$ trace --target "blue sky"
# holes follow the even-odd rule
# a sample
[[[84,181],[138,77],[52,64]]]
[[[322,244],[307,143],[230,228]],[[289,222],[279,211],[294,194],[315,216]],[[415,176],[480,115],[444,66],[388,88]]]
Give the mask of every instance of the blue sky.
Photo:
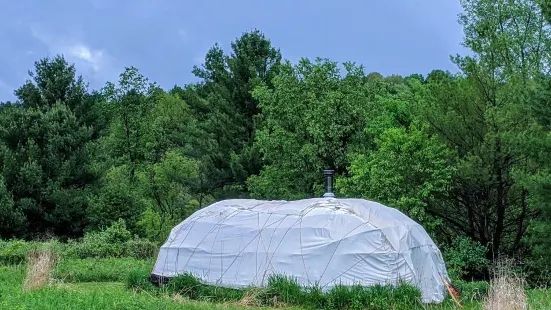
[[[195,81],[191,71],[193,64],[201,64],[207,51],[216,41],[229,53],[229,44],[244,32],[256,28],[264,32],[273,45],[280,48],[285,59],[296,61],[302,57],[325,57],[338,61],[353,61],[363,64],[369,72],[376,71],[385,75],[392,74],[428,73],[433,69],[457,70],[449,59],[450,54],[466,53],[461,44],[463,33],[456,19],[461,9],[458,0],[280,0],[276,1],[260,0],[205,0],[201,1],[167,0],[0,0],[0,101],[14,100],[13,90],[23,84],[35,61],[47,55],[64,54],[90,84],[90,88],[99,88],[107,81],[116,81],[125,66],[134,65],[148,78],[166,88]]]

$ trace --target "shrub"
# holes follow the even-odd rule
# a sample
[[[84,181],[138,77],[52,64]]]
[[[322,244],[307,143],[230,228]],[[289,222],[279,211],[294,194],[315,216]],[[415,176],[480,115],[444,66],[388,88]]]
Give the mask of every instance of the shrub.
[[[528,284],[533,287],[551,287],[551,265],[546,260],[537,258],[529,257],[526,262],[524,266],[523,271],[526,275],[526,279]]]
[[[10,241],[0,241],[0,264],[7,265],[13,265],[23,263],[27,260],[27,255],[33,246],[35,244],[21,240],[12,240]]]
[[[145,259],[155,257],[157,253],[158,249],[157,244],[153,242],[146,239],[138,238],[134,238],[127,241],[125,245],[125,256],[130,257],[141,259]]]
[[[37,249],[54,248],[56,253],[66,258],[80,259],[93,258],[115,258],[124,257],[142,259],[147,259],[155,257],[157,253],[158,247],[155,243],[148,240],[136,237],[132,238],[117,230],[113,229],[108,229],[104,231],[87,233],[81,240],[70,240],[65,244],[57,242],[31,242],[20,240],[0,241],[0,265],[15,265],[25,263],[30,252]]]
[[[114,222],[105,230],[99,232],[105,241],[112,244],[122,244],[128,241],[132,238],[132,234],[126,227],[125,221],[122,219],[118,219],[120,220]]]
[[[1,241],[0,239],[0,265],[14,265],[26,263],[30,253],[34,250],[41,250],[50,249],[57,254],[64,252],[65,246],[57,241],[39,242],[30,242],[22,240],[17,240]]]
[[[69,257],[82,258],[86,258],[93,257],[97,258],[114,257],[124,257],[125,243],[132,238],[131,234],[126,228],[124,221],[122,219],[114,223],[105,230],[86,233],[84,237],[78,242],[73,241],[65,254]]]
[[[124,248],[124,244],[111,244],[103,242],[101,238],[96,234],[92,235],[88,234],[86,239],[79,242],[73,241],[69,243],[66,252],[64,253],[66,257],[83,259],[88,258],[96,258],[119,257],[123,257]]]
[[[484,299],[487,295],[489,290],[489,283],[485,281],[465,282],[459,282],[453,284],[461,291],[461,297],[463,300],[474,301],[480,301]]]
[[[65,253],[66,257],[77,258],[112,258],[121,257],[150,258],[156,255],[157,245],[145,239],[134,237],[133,239],[131,234],[126,228],[124,221],[122,219],[110,225],[107,229],[95,232],[88,232],[80,241],[71,241]]]
[[[485,273],[489,265],[489,261],[486,257],[486,247],[466,237],[462,237],[454,240],[450,247],[444,251],[443,255],[447,265],[447,269],[450,276],[453,280],[459,280],[463,279],[468,280],[468,278],[483,274]]]
[[[165,215],[165,218],[163,219],[160,213],[156,211],[151,208],[147,208],[143,213],[140,220],[138,221],[137,225],[141,230],[146,238],[159,244],[163,243],[169,235],[173,227],[178,224],[181,220],[182,216],[175,216]]]

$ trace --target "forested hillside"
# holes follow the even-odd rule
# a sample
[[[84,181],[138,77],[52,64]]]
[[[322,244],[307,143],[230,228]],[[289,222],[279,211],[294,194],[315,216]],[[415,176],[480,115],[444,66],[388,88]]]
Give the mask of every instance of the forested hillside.
[[[92,90],[63,55],[40,58],[30,72],[28,81],[14,92],[18,100],[0,104],[0,237],[32,239],[55,237],[63,240],[75,238],[123,219],[131,233],[161,243],[173,226],[198,209],[220,199],[244,197],[263,199],[298,199],[323,195],[323,168],[335,169],[337,196],[372,199],[393,206],[420,222],[441,246],[448,264],[464,277],[484,276],[486,263],[501,256],[518,258],[533,278],[542,279],[548,274],[551,249],[551,4],[544,0],[461,0],[464,10],[459,20],[465,31],[464,44],[473,52],[469,55],[452,55],[450,61],[457,65],[458,73],[436,70],[405,76],[383,76],[354,62],[338,63],[328,59],[304,59],[292,64],[260,30],[250,31],[233,40],[230,51],[214,45],[205,56],[204,63],[191,69],[200,81],[163,90],[134,67],[126,68],[118,80]]]

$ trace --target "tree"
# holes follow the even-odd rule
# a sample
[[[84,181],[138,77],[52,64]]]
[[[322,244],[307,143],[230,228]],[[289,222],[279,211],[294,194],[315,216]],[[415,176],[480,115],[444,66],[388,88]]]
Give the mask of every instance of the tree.
[[[88,219],[88,229],[95,229],[108,226],[119,219],[123,219],[131,231],[136,232],[139,220],[143,211],[147,209],[148,203],[143,196],[141,185],[135,179],[130,177],[130,170],[133,168],[128,164],[121,164],[123,165],[110,166],[103,174],[96,192],[89,197],[89,207],[86,215]]]
[[[541,13],[532,1],[508,1],[466,0],[461,2],[465,10],[459,19],[465,30],[465,45],[475,53],[473,57],[455,57],[454,61],[462,71],[462,75],[454,76],[441,72],[434,72],[428,76],[423,117],[430,125],[430,132],[439,136],[453,149],[457,149],[459,160],[447,203],[432,211],[444,220],[450,236],[464,234],[489,247],[488,258],[492,258],[500,254],[523,253],[522,238],[527,228],[528,221],[536,215],[527,206],[528,190],[518,182],[514,172],[531,170],[530,155],[522,146],[527,135],[533,137],[541,135],[541,131],[535,130],[534,121],[530,114],[530,101],[525,91],[533,86],[533,79],[541,73],[549,59],[549,30],[544,27]],[[454,210],[454,218],[445,218],[449,211]]]
[[[160,162],[150,165],[140,174],[141,190],[143,194],[150,202],[149,207],[142,215],[138,224],[145,232],[145,234],[149,239],[161,242],[165,240],[170,229],[194,212],[199,206],[199,202],[193,192],[199,172],[199,163],[195,160],[184,156],[179,152],[175,150],[170,150],[165,154]]]
[[[106,98],[111,109],[111,120],[108,134],[102,138],[98,151],[100,156],[96,157],[96,168],[102,177],[94,195],[90,197],[91,206],[88,212],[89,226],[93,228],[108,225],[122,217],[131,229],[136,230],[136,226],[140,216],[147,206],[139,189],[139,185],[136,175],[147,163],[148,157],[152,156],[148,151],[148,145],[154,141],[149,128],[150,113],[154,106],[155,95],[158,90],[155,84],[151,83],[134,67],[128,67],[120,76],[118,85],[109,82],[104,88],[102,96]]]
[[[4,147],[0,149],[0,164],[6,187],[13,197],[15,211],[20,210],[26,216],[28,234],[41,234],[50,232],[63,236],[79,235],[86,223],[85,212],[87,205],[87,186],[95,181],[96,177],[90,170],[89,144],[92,130],[80,125],[74,114],[62,103],[58,103],[44,111],[33,108],[26,109],[16,106],[4,110],[0,119],[0,141],[4,141]]]
[[[532,166],[527,173],[517,173],[517,180],[529,191],[528,202],[529,210],[538,215],[529,224],[525,238],[531,252],[528,264],[531,270],[531,277],[539,283],[549,283],[549,274],[551,270],[548,263],[551,258],[549,250],[551,244],[550,240],[551,222],[551,162],[548,155],[551,150],[551,77],[546,75],[537,80],[539,84],[530,91],[532,114],[537,121],[536,130],[542,134],[527,137],[522,145],[525,152],[531,154]]]
[[[376,150],[369,154],[360,154],[355,156],[351,163],[350,170],[351,177],[339,179],[338,188],[344,195],[371,199],[395,207],[422,224],[433,237],[437,238],[436,232],[446,214],[435,215],[432,208],[441,203],[442,196],[446,195],[450,189],[455,170],[453,152],[443,143],[433,136],[427,134],[426,126],[415,123],[407,128],[403,127],[392,127],[385,130],[376,140]]]
[[[189,211],[208,200],[199,183],[200,158],[204,155],[201,151],[204,135],[190,107],[177,95],[167,93],[152,84],[134,68],[127,68],[121,76],[118,87],[109,83],[104,91],[112,106],[112,120],[108,135],[102,141],[102,148],[107,156],[98,159],[98,166],[104,174],[101,184],[92,198],[89,215],[91,228],[108,225],[120,218],[125,220],[130,230],[156,239],[164,237],[161,233],[169,227],[187,216]]]
[[[94,140],[99,138],[107,126],[108,118],[103,102],[103,98],[98,92],[88,93],[87,86],[82,77],[76,75],[76,69],[74,65],[67,62],[63,55],[57,55],[52,58],[45,57],[34,63],[34,71],[29,71],[30,80],[27,80],[25,84],[19,88],[14,92],[18,99],[18,103],[26,108],[49,109],[57,103],[61,102],[67,105],[77,118],[82,125],[92,128]]]
[[[129,67],[121,74],[118,87],[109,82],[104,89],[104,95],[111,104],[113,110],[109,133],[104,142],[106,143],[105,148],[110,151],[110,156],[116,163],[128,165],[130,175],[133,179],[137,167],[146,160],[146,144],[150,142],[151,137],[147,129],[148,125],[146,121],[155,101],[154,94],[160,91],[154,83],[149,83],[148,79],[141,75],[135,67]]]
[[[424,105],[423,98],[425,93],[424,78],[415,76],[404,79],[396,76],[371,79],[377,94],[373,100],[371,113],[366,115],[365,140],[364,145],[369,145],[362,152],[350,153],[350,163],[348,175],[337,179],[337,187],[344,196],[360,197],[375,200],[397,208],[421,223],[437,240],[440,235],[436,233],[442,222],[441,218],[431,213],[435,205],[440,204],[442,198],[449,190],[455,170],[456,154],[435,135],[430,133],[430,128],[419,116],[419,110]]]
[[[208,138],[200,127],[188,104],[178,96],[164,93],[157,96],[155,105],[148,119],[148,131],[152,138],[147,147],[148,163],[139,174],[139,179],[142,193],[149,202],[149,207],[142,216],[139,224],[145,230],[145,234],[150,238],[160,241],[164,240],[169,229],[210,200],[209,195],[204,186],[201,175],[205,148],[204,144],[208,142]]]
[[[2,182],[6,192],[4,196],[6,203],[5,208],[12,209],[11,226],[14,232],[19,227],[18,236],[28,236],[52,233],[62,236],[75,236],[81,234],[86,223],[87,195],[89,186],[98,179],[90,168],[94,124],[84,122],[76,113],[86,113],[95,103],[95,98],[89,97],[83,78],[76,75],[74,65],[67,63],[62,55],[51,58],[43,58],[35,63],[34,70],[29,72],[31,79],[14,92],[19,101],[2,107],[0,114],[0,165],[2,169]]]
[[[366,115],[371,108],[370,102],[374,97],[373,90],[370,88],[362,68],[349,63],[345,64],[346,74],[342,79],[336,63],[320,58],[315,63],[303,58],[297,65],[291,65],[288,61],[281,69],[280,74],[273,79],[273,90],[267,84],[254,90],[254,96],[258,99],[262,114],[263,121],[262,126],[257,132],[255,144],[262,154],[265,165],[260,174],[249,178],[248,185],[254,198],[285,199],[316,196],[322,191],[320,172],[326,168],[334,168],[339,175],[346,174],[349,161],[348,156],[350,152],[362,150],[366,137],[364,132]]]
[[[551,22],[551,1],[547,0],[537,0],[537,1],[541,8],[542,12],[550,24]]]
[[[255,132],[259,122],[258,116],[260,111],[257,100],[250,94],[257,85],[263,83],[270,87],[272,78],[276,75],[279,70],[281,59],[281,54],[260,31],[255,30],[244,34],[231,44],[232,51],[230,55],[225,55],[219,45],[213,46],[206,55],[204,64],[200,67],[195,66],[193,71],[196,76],[202,79],[202,85],[197,89],[202,98],[208,102],[209,112],[202,115],[208,115],[205,121],[207,131],[215,140],[217,148],[211,152],[209,160],[212,166],[210,175],[219,182],[209,182],[219,189],[223,188],[221,196],[239,195],[247,190],[245,181],[249,175],[257,174],[262,166],[259,153],[253,146]],[[203,110],[206,105],[193,105]]]
[[[62,55],[57,55],[52,58],[45,57],[35,63],[35,72],[29,71],[29,74],[32,80],[28,80],[24,85],[15,91],[15,94],[25,108],[36,108],[51,107],[60,101],[68,105],[72,110],[81,104],[87,92],[85,84],[81,76],[76,77],[76,72],[74,64],[69,64]]]
[[[12,197],[10,193],[6,187],[3,176],[0,175],[0,237],[4,238],[8,238],[16,236],[24,232],[26,219],[21,209],[16,208]]]
[[[485,83],[511,82],[518,83],[517,87],[523,87],[529,78],[533,78],[539,75],[547,66],[550,55],[551,30],[546,25],[542,11],[534,0],[518,0],[514,1],[502,0],[497,1],[483,0],[461,0],[464,11],[460,16],[460,24],[464,27],[465,37],[464,45],[471,49],[475,54],[475,59],[481,60],[477,63],[489,76]],[[462,61],[456,57],[455,62]],[[471,58],[467,57],[463,61],[467,61]],[[462,69],[466,69],[463,63]]]

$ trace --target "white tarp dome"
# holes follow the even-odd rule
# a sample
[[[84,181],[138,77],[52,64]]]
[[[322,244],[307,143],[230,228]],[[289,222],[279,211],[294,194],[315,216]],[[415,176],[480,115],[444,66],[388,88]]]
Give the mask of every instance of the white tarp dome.
[[[265,286],[270,275],[275,274],[293,277],[303,286],[318,284],[326,291],[336,284],[359,284],[367,286],[377,284],[395,284],[401,280],[419,287],[424,302],[442,302],[446,290],[441,277],[449,280],[441,253],[422,226],[397,210],[378,203],[361,199],[315,198],[295,201],[264,201],[248,199],[225,200],[201,209],[173,228],[166,242],[160,249],[152,275],[163,277],[173,277],[187,272],[195,275],[209,284],[238,288],[253,286]]]

